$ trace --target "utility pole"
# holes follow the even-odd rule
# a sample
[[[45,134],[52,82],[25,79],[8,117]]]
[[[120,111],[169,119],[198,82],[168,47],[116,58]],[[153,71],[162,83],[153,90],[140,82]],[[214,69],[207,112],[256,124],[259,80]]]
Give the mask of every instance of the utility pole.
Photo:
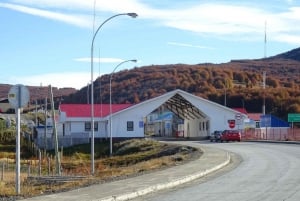
[[[264,71],[263,74],[263,103],[262,112],[264,116],[266,112],[265,111],[265,95],[266,81],[266,71]]]
[[[227,104],[227,81],[225,78],[225,83],[224,84],[225,88],[224,95],[224,105],[226,108]]]
[[[265,109],[265,96],[266,80],[266,71],[263,71],[263,101],[262,112],[264,116],[266,112]],[[264,42],[264,58],[266,58],[266,50],[267,40],[266,29],[267,23],[265,20],[265,27]]]
[[[58,140],[56,124],[55,119],[55,112],[54,105],[53,94],[51,85],[49,85],[50,96],[51,106],[52,115],[53,127],[53,133],[55,149],[56,166],[56,174],[60,176],[61,175],[60,162],[59,154],[58,149]]]
[[[46,158],[47,143],[47,96],[45,99],[45,104],[44,115],[45,119],[44,134],[44,155]]]

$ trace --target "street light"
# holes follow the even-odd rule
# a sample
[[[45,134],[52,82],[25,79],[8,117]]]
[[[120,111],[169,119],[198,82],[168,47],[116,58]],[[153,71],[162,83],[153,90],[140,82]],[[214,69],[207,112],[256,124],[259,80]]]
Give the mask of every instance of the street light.
[[[94,130],[94,93],[93,74],[93,57],[94,41],[97,34],[100,29],[105,23],[114,18],[119,16],[126,15],[135,18],[138,16],[136,13],[122,13],[120,14],[119,14],[112,16],[104,21],[98,28],[94,34],[93,37],[91,45],[91,130],[92,134],[91,145],[91,173],[93,176],[95,171],[94,158],[94,139],[95,135]]]
[[[132,60],[127,60],[120,63],[116,66],[110,75],[110,155],[112,155],[112,96],[111,83],[113,74],[118,67],[123,64],[127,62],[136,62],[138,61],[134,59]]]

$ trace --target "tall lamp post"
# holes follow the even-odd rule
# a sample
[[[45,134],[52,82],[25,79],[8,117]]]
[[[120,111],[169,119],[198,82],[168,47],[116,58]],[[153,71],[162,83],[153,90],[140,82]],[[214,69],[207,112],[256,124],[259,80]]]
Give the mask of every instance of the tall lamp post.
[[[136,62],[138,61],[134,59],[132,60],[126,60],[120,63],[115,67],[110,75],[110,154],[111,156],[113,151],[112,148],[112,92],[111,87],[112,89],[111,85],[112,79],[113,74],[118,67],[123,64],[127,62]]]
[[[91,173],[93,176],[95,171],[94,158],[94,140],[95,136],[94,129],[94,93],[93,74],[93,57],[94,41],[96,36],[98,32],[105,23],[114,18],[119,16],[126,15],[135,18],[138,16],[136,13],[120,13],[122,14],[117,14],[105,20],[97,29],[93,36],[91,46],[91,101],[91,134],[92,132],[91,141]]]

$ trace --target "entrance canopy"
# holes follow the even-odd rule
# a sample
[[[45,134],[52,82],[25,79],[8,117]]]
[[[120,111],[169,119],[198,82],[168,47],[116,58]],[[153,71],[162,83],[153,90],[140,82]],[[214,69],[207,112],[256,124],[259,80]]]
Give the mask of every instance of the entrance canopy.
[[[174,113],[178,115],[180,118],[190,120],[195,119],[206,118],[206,115],[188,101],[183,97],[179,94],[176,94],[163,104],[165,105],[164,106]]]

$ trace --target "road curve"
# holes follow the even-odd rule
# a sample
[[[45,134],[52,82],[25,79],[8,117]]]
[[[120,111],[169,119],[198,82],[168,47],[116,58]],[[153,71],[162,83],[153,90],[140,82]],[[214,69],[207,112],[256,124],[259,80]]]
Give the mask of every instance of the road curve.
[[[242,142],[240,143],[215,143],[205,144],[205,146],[213,147],[223,149],[240,155],[242,161],[236,168],[220,176],[207,180],[200,179],[200,180],[184,187],[162,192],[145,197],[140,198],[135,200],[142,200],[153,201],[151,200],[170,201],[181,200],[196,201],[202,200],[209,201],[263,201],[300,201],[300,145],[257,143]]]

